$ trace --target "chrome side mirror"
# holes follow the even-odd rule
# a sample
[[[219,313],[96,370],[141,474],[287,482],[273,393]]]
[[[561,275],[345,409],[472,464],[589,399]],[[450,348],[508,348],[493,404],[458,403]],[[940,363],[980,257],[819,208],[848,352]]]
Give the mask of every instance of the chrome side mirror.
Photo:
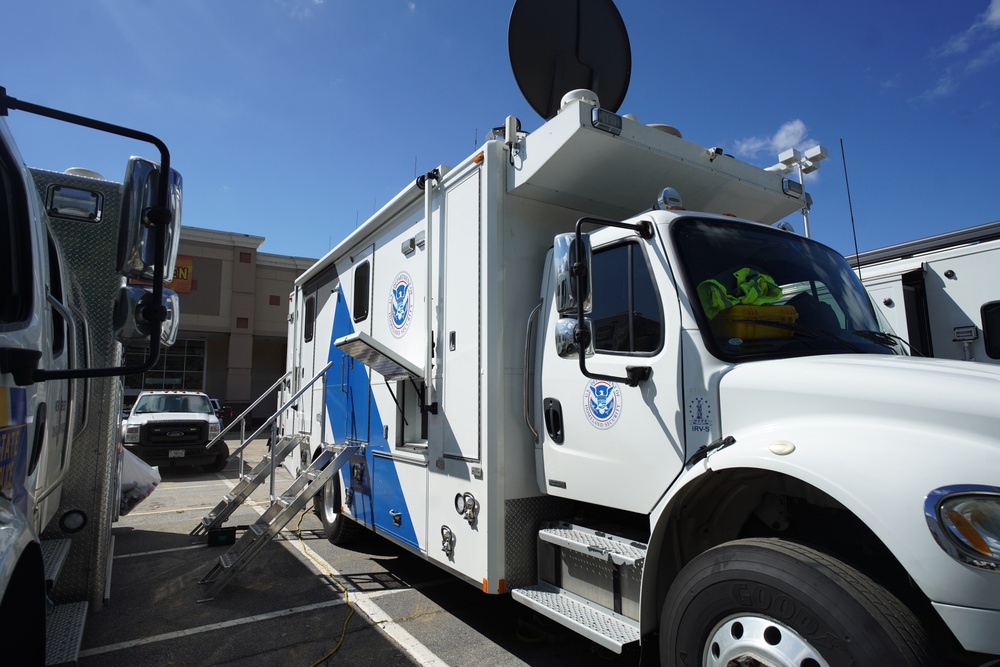
[[[114,329],[116,339],[124,343],[141,344],[148,341],[151,332],[149,324],[142,314],[142,309],[150,303],[152,296],[150,289],[138,286],[122,286],[119,291],[114,310]],[[171,346],[175,343],[179,325],[179,297],[173,290],[164,289],[162,303],[167,312],[165,321],[161,325],[160,341],[163,346]]]
[[[148,221],[147,212],[156,204],[159,179],[159,165],[143,158],[132,157],[129,161],[123,186],[122,207],[119,231],[119,245],[117,266],[120,274],[129,278],[149,281],[153,280],[156,261],[155,252],[155,227]],[[172,279],[180,238],[182,187],[182,178],[178,172],[171,168],[169,176],[169,192],[168,197],[171,220],[165,229],[166,237],[163,273],[165,283]]]
[[[582,303],[584,314],[592,311],[591,249],[589,235],[582,234],[579,249],[575,233],[567,233],[554,236],[553,255],[553,265],[555,292],[555,303],[558,313],[562,316],[573,316],[577,314],[578,304]],[[578,260],[582,263],[586,271],[583,294],[578,293],[576,276],[573,269]]]
[[[570,358],[579,357],[580,347],[576,339],[576,329],[579,322],[574,318],[565,317],[557,320],[555,327],[555,343],[558,356],[562,358]],[[584,353],[587,358],[591,357],[595,354],[593,325],[590,319],[585,319],[585,324],[590,333],[587,346]]]

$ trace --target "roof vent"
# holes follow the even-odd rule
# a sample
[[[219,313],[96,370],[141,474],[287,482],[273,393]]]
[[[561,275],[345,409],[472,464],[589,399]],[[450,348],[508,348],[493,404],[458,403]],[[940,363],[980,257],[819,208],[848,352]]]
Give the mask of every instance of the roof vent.
[[[580,101],[596,107],[600,107],[600,103],[596,93],[590,90],[584,89],[576,89],[565,94],[562,98],[560,104],[560,112],[574,102]]]
[[[649,127],[656,129],[679,138],[683,138],[681,132],[675,127],[670,125],[664,124],[649,124]]]
[[[64,174],[89,178],[97,180],[107,180],[99,173],[90,169],[79,167],[72,167],[65,170]]]

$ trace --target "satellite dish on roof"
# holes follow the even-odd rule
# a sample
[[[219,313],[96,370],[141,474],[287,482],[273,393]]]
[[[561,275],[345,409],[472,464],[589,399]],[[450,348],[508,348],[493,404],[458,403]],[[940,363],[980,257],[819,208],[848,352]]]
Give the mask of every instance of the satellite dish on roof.
[[[621,16],[612,0],[516,0],[509,19],[508,40],[510,60],[515,80],[530,106],[547,121],[558,113],[563,95],[575,89],[586,89],[596,92],[603,108],[613,112],[618,110],[627,91],[631,70],[631,53],[627,32]]]

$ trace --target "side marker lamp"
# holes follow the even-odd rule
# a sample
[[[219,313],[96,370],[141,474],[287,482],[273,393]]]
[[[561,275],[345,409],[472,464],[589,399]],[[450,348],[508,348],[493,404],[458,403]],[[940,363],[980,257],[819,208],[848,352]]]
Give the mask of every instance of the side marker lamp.
[[[1000,572],[1000,488],[981,486],[948,487],[938,489],[928,495],[925,501],[925,517],[932,532],[939,545],[954,558],[968,565]]]

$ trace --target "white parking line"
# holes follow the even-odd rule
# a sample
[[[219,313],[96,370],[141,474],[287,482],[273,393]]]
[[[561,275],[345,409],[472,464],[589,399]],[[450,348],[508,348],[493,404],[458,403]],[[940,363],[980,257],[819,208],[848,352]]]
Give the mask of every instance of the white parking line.
[[[196,549],[205,549],[205,545],[202,543],[185,547],[181,547],[152,551],[140,552],[129,554],[115,554],[114,559],[120,559],[168,553]]]
[[[442,660],[392,619],[384,610],[371,600],[377,594],[357,591],[350,591],[350,599],[353,606],[367,616],[375,627],[381,629],[395,641],[419,665],[427,667],[447,667],[447,663]],[[334,577],[339,581],[343,581],[342,575],[333,568],[320,556],[303,542],[287,542],[293,548],[299,549],[317,564],[322,566],[316,569],[322,574],[327,574]]]
[[[161,634],[129,641],[87,649],[81,650],[79,655],[82,658],[155,643],[252,623],[344,604],[342,598],[318,603],[262,614],[211,624],[174,632]]]
[[[413,589],[397,589],[397,591],[385,591],[365,592],[351,590],[349,594],[351,605],[368,619],[373,626],[382,630],[393,640],[419,665],[426,667],[448,667],[447,663],[441,659],[397,623],[380,607],[374,602],[375,598],[394,592]],[[81,651],[80,656],[84,657],[230,627],[284,616],[345,603],[343,599],[329,601],[200,627]],[[285,535],[286,542],[304,554],[319,573],[331,576],[340,582],[344,581],[343,576],[318,554],[302,541],[292,541]],[[262,514],[267,508],[267,503],[252,502],[248,499],[244,504]],[[151,515],[173,510],[146,512]],[[236,484],[225,480],[231,490]],[[190,511],[198,508],[187,508],[183,511]]]
[[[177,514],[193,511],[202,512],[213,509],[215,506],[205,506],[203,507],[191,507],[179,509],[173,509],[153,510],[142,512],[131,512],[126,516],[131,517],[136,517],[150,515],[170,513]]]

